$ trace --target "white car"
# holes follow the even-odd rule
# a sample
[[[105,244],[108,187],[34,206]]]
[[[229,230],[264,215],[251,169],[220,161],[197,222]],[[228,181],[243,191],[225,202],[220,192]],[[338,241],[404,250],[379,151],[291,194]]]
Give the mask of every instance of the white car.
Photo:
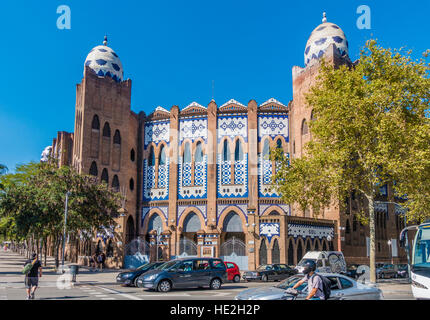
[[[329,279],[332,283],[331,290],[331,294],[329,300],[383,300],[383,295],[381,290],[375,287],[363,284],[341,274],[329,273],[318,273]],[[294,300],[295,296],[285,293],[285,291],[293,286],[305,276],[302,274],[298,274],[288,278],[276,286],[255,288],[244,290],[236,296],[236,300]],[[307,281],[297,289],[301,293],[297,296],[297,300],[302,300],[306,298],[308,292],[307,287]]]

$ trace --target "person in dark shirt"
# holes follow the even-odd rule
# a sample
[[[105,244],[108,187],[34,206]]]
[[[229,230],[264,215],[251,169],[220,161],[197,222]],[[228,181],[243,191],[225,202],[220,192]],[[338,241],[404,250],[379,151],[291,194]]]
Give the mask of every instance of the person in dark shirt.
[[[41,263],[37,258],[37,257],[36,253],[32,253],[31,259],[27,260],[24,264],[24,266],[29,263],[30,263],[34,264],[30,271],[26,274],[25,279],[25,283],[27,290],[27,300],[34,299],[35,292],[38,286],[38,283],[39,277],[42,277],[42,268]]]

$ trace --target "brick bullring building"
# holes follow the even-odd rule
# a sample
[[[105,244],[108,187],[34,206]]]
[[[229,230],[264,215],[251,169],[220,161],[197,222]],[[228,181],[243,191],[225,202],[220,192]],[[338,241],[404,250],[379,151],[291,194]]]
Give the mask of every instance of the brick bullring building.
[[[214,256],[237,262],[242,269],[252,269],[264,263],[285,263],[293,265],[309,250],[342,250],[348,263],[367,263],[369,251],[369,229],[358,222],[354,214],[360,204],[353,196],[340,205],[333,206],[317,219],[313,218],[311,212],[303,212],[292,205],[283,203],[271,185],[271,177],[277,169],[277,164],[269,159],[269,151],[274,148],[281,148],[287,158],[300,157],[305,143],[311,138],[307,125],[312,118],[311,110],[305,106],[304,94],[315,81],[321,57],[336,65],[353,64],[348,57],[348,43],[342,29],[325,19],[312,33],[305,48],[305,67],[293,67],[293,100],[286,105],[272,98],[260,104],[252,100],[245,105],[233,99],[219,106],[212,100],[207,106],[194,102],[185,107],[157,108],[149,115],[131,112],[131,80],[123,80],[124,71],[118,55],[105,43],[92,49],[85,62],[83,81],[76,88],[75,130],[73,134],[62,132],[54,139],[51,152],[60,159],[60,165],[72,165],[79,173],[95,175],[126,197],[116,228],[97,233],[92,241],[83,243],[78,241],[69,247],[69,257],[82,262],[96,251],[105,251],[108,256],[107,264],[112,267],[131,266],[139,260],[169,259],[180,256]],[[377,261],[405,260],[395,240],[403,225],[397,211],[392,205],[381,202],[376,211],[377,230]],[[391,251],[388,242],[390,238],[394,240]]]

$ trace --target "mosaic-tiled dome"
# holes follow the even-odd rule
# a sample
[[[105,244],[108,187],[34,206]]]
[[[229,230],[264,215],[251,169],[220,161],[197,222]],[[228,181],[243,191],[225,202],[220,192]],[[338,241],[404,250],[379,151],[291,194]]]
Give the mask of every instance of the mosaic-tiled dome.
[[[325,13],[324,14],[323,23],[316,28],[312,33],[307,43],[304,55],[305,65],[307,66],[312,60],[321,58],[327,49],[333,43],[339,51],[342,56],[348,56],[348,42],[344,33],[340,27],[335,24],[328,22],[327,21]]]
[[[112,49],[107,46],[107,38],[106,36],[103,45],[97,46],[91,50],[87,57],[85,61],[85,65],[91,68],[98,76],[103,77],[108,76],[117,81],[122,81],[124,74],[122,64],[118,56]]]

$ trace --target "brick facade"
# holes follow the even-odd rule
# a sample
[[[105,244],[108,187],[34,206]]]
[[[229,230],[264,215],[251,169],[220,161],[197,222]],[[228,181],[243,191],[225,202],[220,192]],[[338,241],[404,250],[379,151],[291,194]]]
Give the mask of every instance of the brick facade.
[[[136,254],[152,259],[160,258],[166,260],[179,256],[219,256],[239,263],[242,269],[253,269],[260,264],[278,262],[293,265],[309,250],[343,250],[348,263],[368,263],[367,250],[368,227],[361,225],[354,216],[359,204],[357,199],[349,198],[345,210],[336,202],[317,219],[312,217],[312,212],[301,212],[296,205],[284,204],[271,186],[270,178],[276,170],[277,165],[267,157],[270,149],[281,148],[287,158],[301,157],[305,143],[311,139],[308,126],[312,116],[311,108],[306,107],[304,95],[315,81],[320,66],[319,62],[292,68],[293,86],[293,99],[287,106],[273,98],[260,104],[251,99],[246,106],[232,99],[219,107],[213,100],[206,107],[195,102],[181,109],[177,105],[167,109],[159,107],[148,115],[131,111],[131,80],[124,81],[97,74],[86,65],[83,79],[76,89],[75,129],[73,134],[59,132],[53,143],[53,152],[60,160],[60,165],[72,165],[79,173],[95,175],[126,196],[125,213],[117,219],[118,226],[113,239],[99,234],[89,246],[82,245],[69,250],[82,259],[98,249],[113,252],[107,266],[120,267]],[[388,239],[397,239],[403,223],[392,205],[377,207],[377,261],[391,261]],[[323,57],[334,66],[353,63],[332,44],[325,51]],[[405,260],[405,252],[396,245],[396,262]]]

